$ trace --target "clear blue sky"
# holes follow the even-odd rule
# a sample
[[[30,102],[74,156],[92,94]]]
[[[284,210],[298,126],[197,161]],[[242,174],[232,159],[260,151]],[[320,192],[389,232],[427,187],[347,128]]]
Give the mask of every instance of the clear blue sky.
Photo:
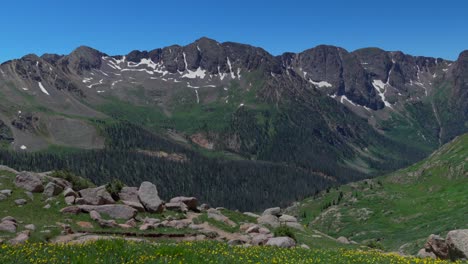
[[[405,53],[455,59],[462,50],[468,49],[468,0],[425,1],[417,0],[392,0],[388,1],[370,0],[333,0],[317,1],[241,0],[229,1],[217,0],[167,1],[149,0],[112,1],[88,0],[27,0],[2,1],[0,9],[0,62],[30,53],[52,53],[67,54],[79,45],[88,45],[111,55],[125,54],[134,49],[148,50],[173,44],[185,45],[204,35],[219,41],[233,41],[260,46],[275,55],[288,51],[298,52],[321,44],[337,45],[351,51],[363,47],[380,47],[386,50],[401,50]]]

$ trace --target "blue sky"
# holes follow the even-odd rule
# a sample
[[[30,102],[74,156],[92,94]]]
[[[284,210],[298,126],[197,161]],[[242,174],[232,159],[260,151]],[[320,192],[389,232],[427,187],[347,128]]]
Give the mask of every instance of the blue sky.
[[[88,45],[111,55],[125,54],[135,49],[148,50],[173,44],[185,45],[203,36],[213,38],[219,41],[233,41],[260,46],[275,55],[288,51],[297,52],[322,44],[336,45],[351,51],[363,47],[380,47],[386,50],[399,50],[411,54],[455,59],[462,50],[468,49],[468,1],[464,0],[427,1],[416,0],[371,1],[367,0],[286,1],[270,0],[247,0],[226,1],[220,0],[174,1],[142,0],[123,1],[57,0],[27,0],[3,1],[0,11],[0,62],[19,57],[29,53],[53,53],[66,54],[81,45]]]

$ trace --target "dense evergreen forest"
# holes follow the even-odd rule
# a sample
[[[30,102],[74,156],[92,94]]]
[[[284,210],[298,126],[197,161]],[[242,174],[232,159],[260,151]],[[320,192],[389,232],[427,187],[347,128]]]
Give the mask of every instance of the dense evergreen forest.
[[[21,170],[29,170],[44,171],[58,169],[67,169],[77,174],[88,178],[97,184],[106,183],[113,179],[119,179],[130,186],[137,185],[142,181],[147,180],[154,182],[158,187],[161,195],[165,200],[178,195],[188,195],[198,197],[202,202],[206,202],[214,206],[224,206],[230,208],[242,210],[256,210],[275,205],[285,205],[295,200],[309,196],[331,185],[342,183],[352,179],[346,178],[333,180],[307,170],[282,164],[276,164],[269,162],[242,160],[225,160],[214,158],[208,158],[188,148],[165,139],[137,126],[127,123],[119,123],[106,127],[105,132],[108,137],[107,148],[103,150],[86,151],[19,153],[4,150],[0,151],[0,163]],[[180,154],[186,157],[186,161],[176,161],[139,152],[142,146],[149,151],[161,151]]]

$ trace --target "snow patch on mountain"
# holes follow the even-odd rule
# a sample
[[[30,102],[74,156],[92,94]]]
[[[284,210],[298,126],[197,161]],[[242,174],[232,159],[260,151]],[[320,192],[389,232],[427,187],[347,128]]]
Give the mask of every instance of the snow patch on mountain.
[[[332,87],[332,84],[331,84],[326,81],[319,81],[317,82],[310,79],[309,78],[309,82],[319,87],[319,88],[328,87]]]
[[[372,84],[381,98],[381,99],[386,107],[393,108],[391,104],[388,101],[387,102],[385,97],[386,87],[389,84],[387,84],[380,80],[373,80]]]
[[[46,89],[44,87],[41,82],[38,82],[39,87],[43,93],[50,96],[50,95]]]

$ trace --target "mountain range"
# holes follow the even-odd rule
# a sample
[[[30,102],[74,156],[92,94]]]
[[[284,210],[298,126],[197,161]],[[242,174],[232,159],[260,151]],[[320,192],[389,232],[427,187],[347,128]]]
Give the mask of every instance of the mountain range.
[[[69,168],[84,176],[105,180],[114,177],[130,182],[148,178],[147,171],[134,171],[131,180],[120,166],[107,167],[102,160],[93,159],[96,169],[89,172],[70,161],[83,153],[112,152],[137,154],[155,161],[190,164],[195,167],[195,156],[216,160],[217,164],[232,163],[233,174],[257,175],[259,170],[244,166],[273,166],[271,174],[258,177],[283,177],[285,184],[295,176],[316,188],[291,193],[281,198],[282,203],[311,194],[330,185],[366,178],[408,165],[425,157],[438,147],[468,130],[468,50],[461,53],[456,61],[435,58],[411,56],[398,51],[386,51],[376,48],[365,48],[350,52],[338,47],[322,45],[300,52],[273,56],[261,48],[230,42],[220,43],[205,37],[185,46],[174,45],[149,51],[133,51],[126,55],[111,56],[83,45],[68,55],[45,54],[39,57],[33,54],[0,64],[0,161],[7,165],[19,163],[29,169]],[[160,170],[154,181],[181,176],[172,168]],[[178,193],[201,189],[203,184],[190,177],[186,181],[199,187],[185,187]],[[280,186],[265,189],[268,194],[280,191]],[[218,177],[221,170],[210,174],[210,179]]]

